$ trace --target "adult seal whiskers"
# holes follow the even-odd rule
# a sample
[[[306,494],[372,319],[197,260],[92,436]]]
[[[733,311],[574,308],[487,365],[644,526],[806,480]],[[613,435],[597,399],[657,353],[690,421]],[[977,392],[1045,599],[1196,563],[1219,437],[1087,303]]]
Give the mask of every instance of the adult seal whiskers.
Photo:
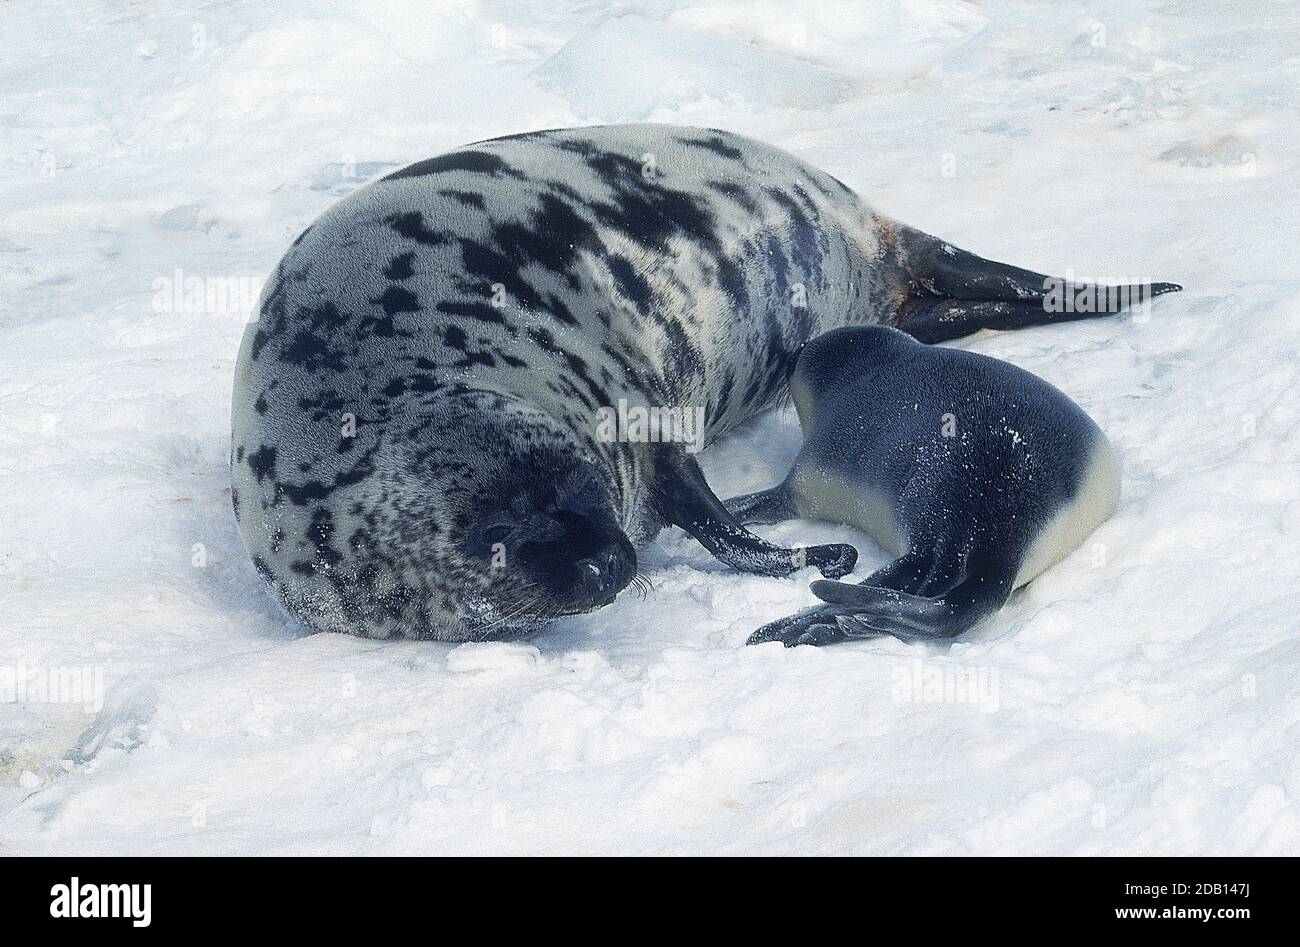
[[[636,549],[669,523],[683,527],[723,562],[739,569],[777,576],[811,563],[833,578],[852,569],[854,550],[838,545],[782,550],[749,533],[718,501],[684,443],[600,437],[597,413],[618,404],[703,411],[704,444],[771,405],[782,395],[799,349],[812,337],[843,325],[888,323],[930,343],[987,327],[1009,328],[1098,314],[1044,307],[1045,276],[978,258],[871,212],[839,181],[772,147],[725,132],[685,127],[630,125],[541,131],[480,142],[408,167],[357,190],[324,214],[295,241],[269,280],[238,355],[232,413],[232,496],[241,534],[257,569],[289,613],[312,628],[364,635],[469,640],[529,632],[556,615],[589,611],[608,602],[636,576]],[[1133,286],[1126,303],[1177,287]]]

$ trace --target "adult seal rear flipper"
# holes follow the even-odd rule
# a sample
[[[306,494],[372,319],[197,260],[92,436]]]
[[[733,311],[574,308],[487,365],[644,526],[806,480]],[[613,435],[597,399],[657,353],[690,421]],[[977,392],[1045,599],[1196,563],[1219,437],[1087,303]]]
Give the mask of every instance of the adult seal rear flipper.
[[[909,279],[905,296],[893,318],[885,320],[923,343],[935,343],[961,337],[983,329],[1008,330],[1114,315],[1168,293],[1181,291],[1183,286],[1169,282],[1139,282],[1117,285],[1072,281],[986,259],[917,229],[894,223],[897,263]]]
[[[816,566],[825,577],[838,578],[851,572],[857,560],[857,551],[848,544],[829,544],[790,549],[777,546],[748,531],[713,493],[694,458],[687,455],[673,455],[669,461],[672,466],[662,474],[657,485],[657,506],[665,520],[686,530],[722,562],[740,571],[778,577],[788,575],[808,565]]]

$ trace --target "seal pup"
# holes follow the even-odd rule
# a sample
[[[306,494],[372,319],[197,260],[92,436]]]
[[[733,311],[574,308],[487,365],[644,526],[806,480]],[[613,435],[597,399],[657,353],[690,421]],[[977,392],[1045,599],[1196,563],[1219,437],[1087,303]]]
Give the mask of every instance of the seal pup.
[[[949,638],[965,632],[1000,608],[1012,593],[1077,548],[1117,508],[1121,469],[1109,441],[1088,415],[1057,388],[1017,366],[968,351],[924,346],[900,330],[878,326],[838,329],[810,341],[797,361],[790,388],[806,441],[780,486],[729,500],[726,507],[745,523],[770,523],[798,516],[849,523],[865,531],[897,559],[857,584],[817,580],[811,590],[826,603],[762,627],[747,643],[822,644],[887,634],[906,640]]]
[[[259,317],[247,327],[236,366],[232,410],[232,504],[254,565],[287,612],[311,628],[366,635],[468,640],[525,634],[557,615],[588,611],[610,602],[637,574],[635,550],[668,524],[682,527],[729,567],[780,576],[809,564],[831,577],[849,572],[856,553],[844,544],[787,550],[765,542],[736,522],[707,485],[690,447],[680,441],[601,436],[600,415],[615,405],[700,411],[705,445],[781,398],[796,356],[806,340],[844,324],[889,323],[930,342],[991,328],[1051,323],[1117,311],[1121,304],[1083,309],[1047,305],[1048,277],[979,258],[873,212],[837,179],[776,148],[724,131],[659,125],[618,125],[530,132],[472,144],[397,171],[341,199],[295,240],[264,287]],[[1140,302],[1176,286],[1136,285],[1123,302]]]

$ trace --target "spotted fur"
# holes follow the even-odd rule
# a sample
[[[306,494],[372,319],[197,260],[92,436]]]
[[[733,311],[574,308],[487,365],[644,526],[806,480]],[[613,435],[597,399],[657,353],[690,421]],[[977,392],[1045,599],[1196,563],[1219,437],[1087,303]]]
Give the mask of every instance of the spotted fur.
[[[482,142],[412,165],[360,189],[329,210],[293,243],[269,281],[239,353],[233,406],[232,493],[242,535],[256,568],[291,614],[314,628],[378,637],[483,638],[531,630],[555,612],[504,570],[491,570],[465,548],[464,531],[481,510],[522,491],[539,504],[555,494],[579,458],[599,469],[611,496],[610,514],[633,543],[646,543],[665,523],[660,481],[674,454],[595,437],[595,411],[619,403],[703,407],[708,442],[775,403],[804,341],[833,327],[896,320],[917,284],[907,270],[908,240],[922,237],[874,214],[841,182],[772,147],[718,130],[639,125],[539,131]]]

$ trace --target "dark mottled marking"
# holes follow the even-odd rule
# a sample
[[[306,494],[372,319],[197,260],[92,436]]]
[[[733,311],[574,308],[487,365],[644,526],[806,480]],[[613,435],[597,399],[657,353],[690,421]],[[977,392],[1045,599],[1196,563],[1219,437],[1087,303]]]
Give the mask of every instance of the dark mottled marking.
[[[272,445],[263,445],[256,451],[249,454],[247,458],[247,464],[256,477],[259,484],[267,477],[275,478],[276,464],[276,448]]]
[[[418,211],[413,211],[391,215],[384,221],[395,231],[403,237],[430,246],[436,246],[446,242],[447,238],[426,228],[422,212]]]
[[[552,333],[547,328],[540,326],[535,327],[530,327],[527,331],[528,336],[541,348],[545,351],[552,353],[558,353],[560,350]]]
[[[417,162],[388,175],[381,180],[388,181],[448,172],[464,172],[497,176],[506,175],[517,178],[524,178],[523,174],[511,166],[499,156],[490,152],[471,150],[462,150]]]
[[[255,331],[253,340],[251,356],[254,360],[258,359],[267,341],[269,341],[270,333],[264,329],[260,328]]]
[[[276,274],[266,288],[260,309],[258,322],[254,335],[251,354],[254,360],[259,358],[262,350],[274,332],[282,331],[286,320],[286,285],[283,275],[285,271],[285,265],[282,261],[277,267]]]
[[[270,583],[274,583],[274,574],[262,557],[255,554],[252,557],[252,561],[256,570],[265,582]]]
[[[451,363],[452,367],[461,368],[467,368],[477,365],[482,365],[486,367],[494,367],[496,363],[492,356],[486,352],[476,350],[466,352],[464,358],[455,361]]]
[[[734,383],[734,373],[728,369],[723,383],[720,387],[718,399],[716,403],[713,407],[713,420],[719,419],[725,416],[728,407],[730,403],[731,394]]]
[[[447,327],[444,333],[444,344],[450,347],[465,351],[468,340],[466,333],[458,326],[453,325]]]
[[[465,284],[466,291],[488,297],[493,294],[492,285],[497,284],[503,286],[507,295],[513,303],[526,310],[541,310],[543,306],[542,299],[534,288],[519,273],[520,264],[504,255],[500,250],[470,239],[461,239],[460,244],[465,275],[478,278],[479,282]]]
[[[358,339],[373,337],[391,338],[401,335],[408,335],[412,333],[399,331],[392,317],[386,314],[383,318],[371,316],[364,317],[358,325],[355,335]]]
[[[510,222],[499,224],[493,228],[492,235],[502,254],[517,266],[522,263],[536,263],[557,272],[563,272],[570,268],[579,249],[600,245],[593,224],[579,213],[574,207],[554,194],[544,193],[539,197],[539,207],[525,224]]]
[[[389,285],[380,297],[369,299],[371,303],[381,305],[386,315],[391,316],[398,313],[421,311],[418,298],[414,293],[401,286]]]
[[[374,472],[373,457],[377,447],[372,447],[362,456],[351,470],[338,473],[329,484],[316,480],[311,480],[298,484],[280,483],[283,493],[294,505],[301,506],[315,500],[323,500],[340,488],[362,482]]]
[[[547,297],[546,304],[546,310],[561,322],[571,326],[579,326],[579,321],[562,299],[557,296],[552,295]]]
[[[715,180],[706,182],[706,186],[734,202],[747,214],[753,215],[759,211],[759,205],[748,192],[733,183]]]
[[[316,398],[301,397],[297,402],[298,408],[304,411],[310,411],[312,420],[316,422],[322,421],[328,416],[338,414],[349,403],[335,391],[331,390],[320,392]]]
[[[446,189],[438,193],[456,200],[465,205],[474,207],[481,210],[485,209],[485,203],[483,195],[479,193],[453,189]]]
[[[744,165],[743,152],[738,148],[727,144],[720,135],[715,135],[709,137],[699,138],[680,136],[676,139],[685,144],[705,149],[726,159],[734,161]]]
[[[341,329],[348,323],[348,316],[343,312],[332,302],[326,302],[320,305],[304,309],[313,330],[333,332]]]
[[[668,341],[667,355],[670,373],[675,373],[683,377],[689,377],[703,368],[700,354],[679,322],[674,320],[667,320],[662,322]]]
[[[395,256],[391,259],[384,272],[385,277],[391,280],[399,281],[409,279],[414,275],[413,264],[415,253],[407,252]]]
[[[606,264],[609,268],[619,290],[622,294],[635,304],[639,303],[643,308],[651,301],[654,295],[648,281],[634,269],[630,261],[621,255],[611,254],[606,259]]]
[[[333,566],[339,563],[342,557],[330,544],[335,532],[335,526],[333,518],[329,511],[323,508],[318,508],[313,514],[312,521],[306,532],[307,538],[315,550],[317,562]]]

